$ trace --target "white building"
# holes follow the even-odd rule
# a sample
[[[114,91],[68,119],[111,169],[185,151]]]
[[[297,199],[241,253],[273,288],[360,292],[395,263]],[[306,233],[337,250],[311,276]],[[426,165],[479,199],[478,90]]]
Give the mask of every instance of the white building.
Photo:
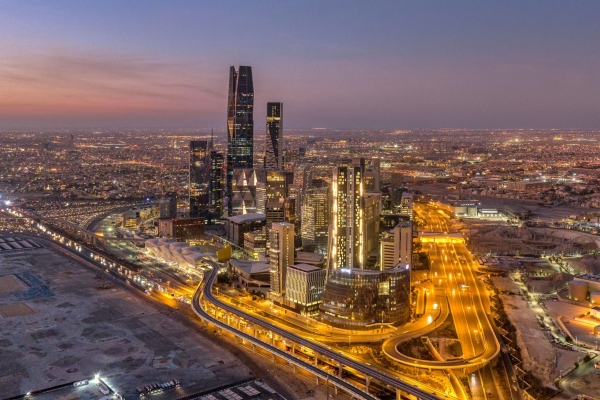
[[[392,268],[398,263],[402,263],[412,265],[412,248],[413,244],[412,221],[401,221],[393,230],[387,233],[381,241],[380,246],[380,270],[386,270]]]

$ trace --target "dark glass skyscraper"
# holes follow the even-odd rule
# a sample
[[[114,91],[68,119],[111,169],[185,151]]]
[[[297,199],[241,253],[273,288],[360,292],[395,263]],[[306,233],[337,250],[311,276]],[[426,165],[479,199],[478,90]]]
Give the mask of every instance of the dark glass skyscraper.
[[[229,215],[231,215],[231,193],[233,174],[233,169],[244,168],[253,168],[253,105],[254,95],[252,75],[252,69],[248,66],[240,66],[236,73],[235,67],[231,65],[230,70],[228,101],[228,127],[227,170],[227,195],[228,201],[227,207]]]
[[[278,102],[268,102],[267,105],[265,153],[264,167],[268,169],[283,170],[282,147],[283,142],[282,139],[282,103]]]
[[[210,153],[210,176],[209,199],[209,206],[211,217],[210,223],[216,222],[221,218],[223,211],[223,176],[224,158],[222,153],[212,150]]]
[[[189,206],[191,218],[208,217],[209,209],[210,163],[210,142],[206,141],[190,141],[189,153],[190,157],[189,168]]]

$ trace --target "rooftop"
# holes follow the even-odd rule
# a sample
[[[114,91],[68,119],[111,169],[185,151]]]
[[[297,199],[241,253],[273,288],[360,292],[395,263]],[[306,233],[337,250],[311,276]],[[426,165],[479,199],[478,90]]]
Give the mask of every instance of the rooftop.
[[[312,265],[304,264],[296,264],[292,266],[287,267],[290,268],[300,270],[306,272],[310,272],[320,270],[322,270],[323,269]]]
[[[228,220],[230,221],[237,224],[252,222],[257,221],[266,220],[266,216],[265,214],[255,213],[250,213],[246,214],[229,217]]]

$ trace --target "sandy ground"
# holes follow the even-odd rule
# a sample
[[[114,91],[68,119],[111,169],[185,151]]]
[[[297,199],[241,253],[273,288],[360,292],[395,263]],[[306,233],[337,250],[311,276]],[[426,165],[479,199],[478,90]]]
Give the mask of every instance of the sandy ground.
[[[6,275],[4,276],[0,276],[0,293],[12,292],[13,291],[26,289],[28,287],[24,283],[13,275]]]
[[[565,372],[574,366],[574,364],[579,358],[580,362],[585,357],[586,353],[584,353],[572,350],[556,349],[557,355],[557,364],[555,368],[552,372],[552,379],[557,378],[560,374],[561,370]]]
[[[550,381],[551,373],[555,366],[556,362],[556,354],[555,349],[538,324],[536,315],[521,295],[505,295],[501,294],[500,297],[503,302],[509,319],[517,330],[517,341],[522,353],[524,369],[532,372],[533,374],[544,382]],[[492,278],[494,286],[502,290],[518,292],[518,287],[513,281],[508,278],[497,278]]]
[[[546,301],[545,305],[548,311],[553,318],[557,318],[558,316],[562,316],[566,318],[574,318],[582,314],[589,312],[589,308],[571,304],[558,301]]]
[[[59,255],[48,250],[37,250],[10,256],[0,255],[0,274],[16,274],[27,283],[28,289],[4,293],[0,298],[0,305],[25,304],[37,312],[32,315],[23,315],[0,319],[0,395],[8,397],[82,379],[88,379],[100,371],[115,390],[129,397],[137,394],[135,388],[154,382],[166,382],[175,378],[182,382],[181,394],[191,393],[210,387],[238,381],[249,376],[250,369],[236,357],[154,307],[144,298],[115,285],[110,289],[101,290],[94,272]],[[166,394],[152,397],[156,400],[170,398]],[[98,398],[83,396],[79,398]]]
[[[594,369],[589,373],[583,376],[573,383],[574,387],[588,394],[597,398],[600,397],[600,369]]]

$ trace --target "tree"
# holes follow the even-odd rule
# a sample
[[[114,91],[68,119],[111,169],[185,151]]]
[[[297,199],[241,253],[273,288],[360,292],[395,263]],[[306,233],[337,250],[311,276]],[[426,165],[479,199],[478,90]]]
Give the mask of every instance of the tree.
[[[583,360],[584,363],[586,363],[591,360],[591,356],[589,354],[585,356]]]

